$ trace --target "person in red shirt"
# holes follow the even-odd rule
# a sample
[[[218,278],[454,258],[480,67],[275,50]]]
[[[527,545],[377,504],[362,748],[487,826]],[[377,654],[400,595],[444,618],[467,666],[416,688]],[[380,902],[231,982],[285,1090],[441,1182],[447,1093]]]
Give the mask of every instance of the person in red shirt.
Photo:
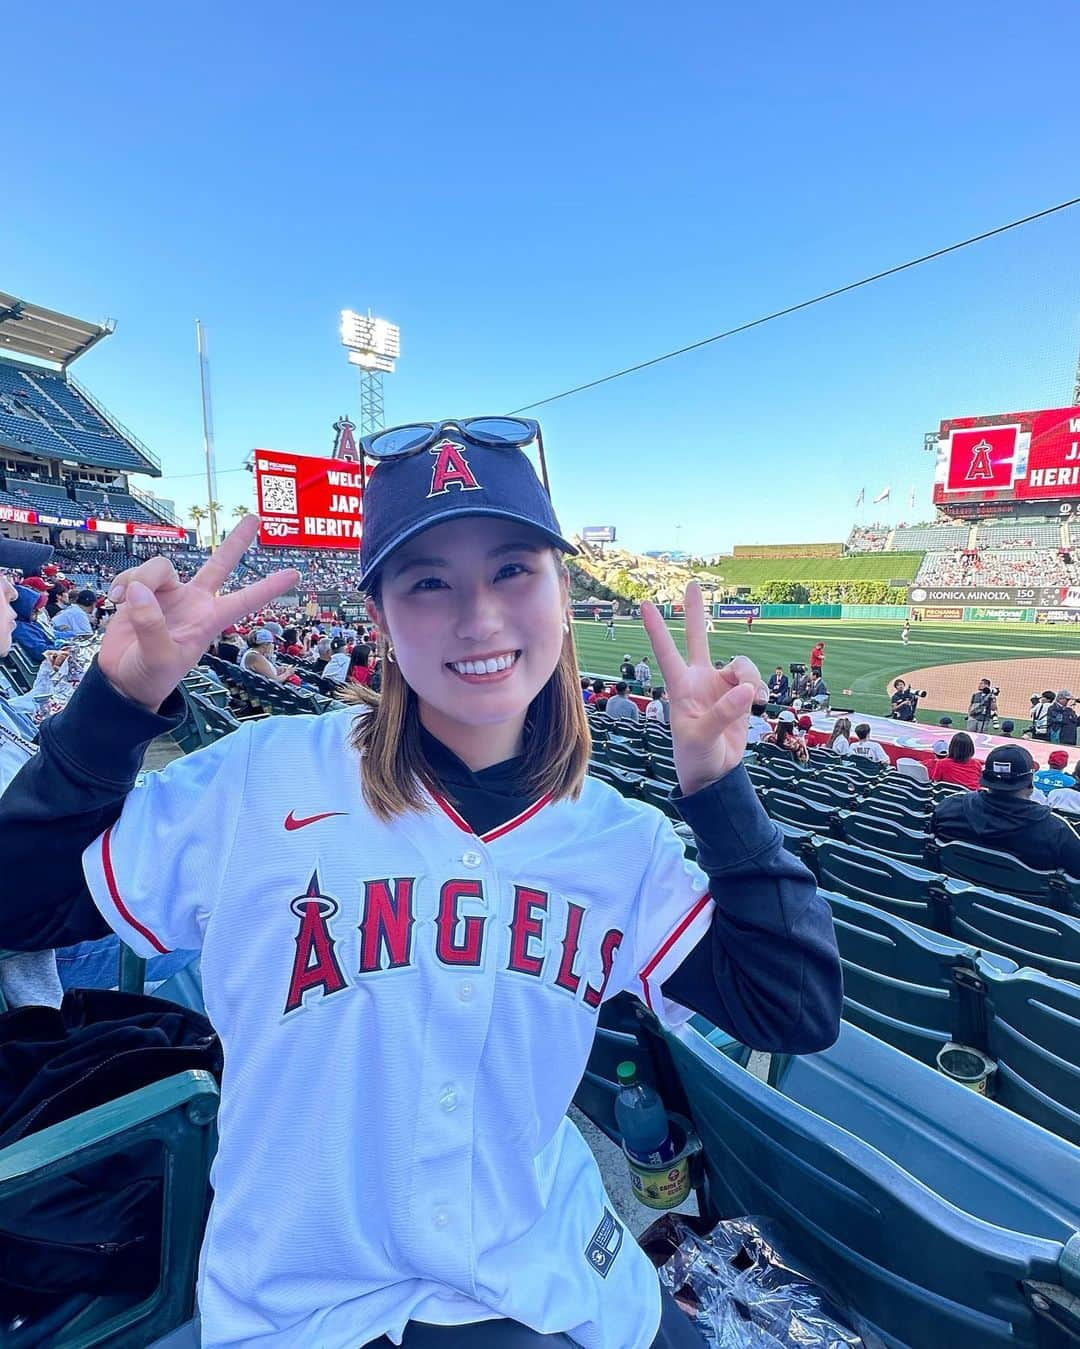
[[[928,766],[930,781],[956,784],[971,790],[978,790],[983,765],[982,761],[974,757],[974,744],[971,736],[964,732],[956,732],[949,742],[947,757],[936,760]]]
[[[352,649],[346,678],[346,682],[367,685],[370,680],[372,672],[370,661],[371,649],[366,643],[358,642]]]
[[[824,644],[823,640],[818,640],[811,652],[809,664],[812,670],[816,668],[820,670],[823,666],[824,656]]]

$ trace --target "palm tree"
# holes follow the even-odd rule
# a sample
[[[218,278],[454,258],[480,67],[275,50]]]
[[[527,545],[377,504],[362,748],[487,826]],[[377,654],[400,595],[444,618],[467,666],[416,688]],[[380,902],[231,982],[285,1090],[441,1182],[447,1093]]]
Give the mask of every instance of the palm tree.
[[[240,519],[251,513],[248,505],[240,504],[233,508],[232,515],[237,518]]]
[[[207,517],[207,510],[198,504],[189,508],[189,518],[194,522],[197,541],[197,546],[201,547],[201,524]]]

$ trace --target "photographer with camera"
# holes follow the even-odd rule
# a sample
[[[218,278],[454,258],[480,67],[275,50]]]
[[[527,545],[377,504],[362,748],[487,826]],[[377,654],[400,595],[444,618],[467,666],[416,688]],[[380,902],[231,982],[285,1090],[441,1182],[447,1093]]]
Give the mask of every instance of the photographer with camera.
[[[906,722],[914,721],[918,700],[926,695],[926,691],[918,691],[909,687],[904,679],[896,678],[893,685],[894,691],[890,698],[891,706],[890,717],[894,719]]]
[[[1076,746],[1078,717],[1074,705],[1075,701],[1068,690],[1060,690],[1047,712],[1047,726],[1050,742]]]
[[[1055,699],[1055,693],[1051,690],[1046,690],[1039,694],[1032,694],[1030,698],[1031,710],[1030,714],[1031,724],[1025,734],[1032,738],[1049,740],[1049,730],[1047,722],[1049,710]]]
[[[966,730],[985,733],[993,717],[997,715],[997,698],[1001,688],[992,687],[990,681],[984,678],[980,681],[979,688],[971,695],[965,723]]]

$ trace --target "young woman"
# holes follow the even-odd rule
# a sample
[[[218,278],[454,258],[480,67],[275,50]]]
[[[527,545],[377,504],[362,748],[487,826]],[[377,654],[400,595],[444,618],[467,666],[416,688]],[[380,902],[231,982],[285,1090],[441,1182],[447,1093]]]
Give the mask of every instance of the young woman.
[[[840,756],[846,756],[850,754],[850,742],[852,729],[850,720],[846,717],[839,717],[834,724],[826,748]]]
[[[371,663],[371,648],[366,642],[358,642],[350,654],[350,659],[348,669],[347,682],[365,686],[369,684],[372,672]]]
[[[795,722],[781,715],[771,735],[764,737],[765,742],[774,744],[790,755],[795,762],[805,766],[809,761],[809,754],[807,746],[800,736]]]
[[[621,991],[635,992],[669,1026],[697,1011],[759,1049],[810,1053],[836,1038],[842,995],[830,911],[761,808],[741,764],[757,671],[742,657],[718,672],[710,664],[699,588],[687,588],[686,661],[651,605],[642,614],[670,696],[678,808],[696,835],[700,866],[689,863],[668,818],[585,774],[590,744],[568,612],[567,541],[522,446],[538,434],[536,423],[488,419],[384,431],[364,442],[376,466],[366,490],[362,575],[384,662],[381,697],[359,688],[362,708],[316,717],[263,718],[131,787],[140,743],[176,723],[176,685],[217,630],[295,585],[295,573],[279,573],[232,595],[218,593],[259,526],[248,516],[186,586],[162,558],[117,577],[118,612],[91,671],[0,808],[0,836],[12,899],[0,909],[0,946],[29,950],[45,928],[92,937],[111,927],[140,952],[200,945],[206,1006],[226,1050],[212,1206],[201,1261],[199,1296],[204,1348],[557,1346],[620,1349],[701,1345],[607,1199],[594,1158],[565,1114],[588,1058],[601,1005]],[[54,895],[17,881],[40,861],[41,824],[87,843],[84,887],[72,858],[49,851]]]
[[[957,732],[951,737],[946,757],[934,760],[929,766],[930,781],[956,784],[974,791],[979,789],[983,761],[974,757],[975,749],[971,736],[965,732]]]

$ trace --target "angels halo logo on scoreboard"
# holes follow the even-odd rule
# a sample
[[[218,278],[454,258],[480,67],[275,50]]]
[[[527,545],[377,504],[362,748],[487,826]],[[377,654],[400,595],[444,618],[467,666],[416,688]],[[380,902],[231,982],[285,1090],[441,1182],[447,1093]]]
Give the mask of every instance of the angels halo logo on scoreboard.
[[[1050,508],[1050,502],[1080,501],[1080,406],[942,420],[936,446],[937,454],[933,503],[956,513],[971,507],[975,514],[1001,513],[1015,503],[1018,514],[1038,514]]]
[[[350,459],[300,455],[287,452],[258,449],[254,451],[256,493],[261,523],[259,539],[262,545],[320,549],[359,549],[362,530],[363,485],[373,469]]]

